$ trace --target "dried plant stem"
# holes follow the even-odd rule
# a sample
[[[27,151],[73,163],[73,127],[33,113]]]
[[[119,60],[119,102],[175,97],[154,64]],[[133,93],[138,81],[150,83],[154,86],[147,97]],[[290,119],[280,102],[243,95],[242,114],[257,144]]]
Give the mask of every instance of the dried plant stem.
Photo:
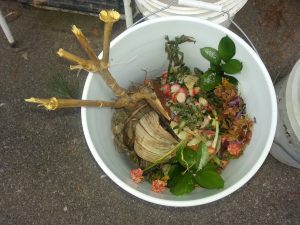
[[[144,104],[139,107],[133,112],[131,114],[126,120],[124,124],[124,127],[133,119],[138,112],[147,106],[147,104]]]
[[[90,60],[86,60],[79,57],[69,52],[64,50],[65,49],[60,48],[57,53],[60,57],[64,58],[72,62],[74,62],[78,64],[79,65],[72,65],[71,64],[70,69],[84,69],[90,72],[95,72],[99,71],[99,67],[94,62]]]
[[[75,65],[71,65],[69,69],[83,69],[89,72],[100,73],[100,74],[105,82],[111,89],[118,98],[115,102],[68,99],[58,99],[54,97],[49,99],[43,99],[35,98],[25,99],[25,101],[38,104],[49,110],[54,110],[60,108],[78,107],[85,106],[105,107],[120,108],[124,107],[135,110],[138,106],[138,102],[145,99],[155,110],[163,115],[168,119],[170,119],[168,115],[165,111],[153,90],[147,91],[141,90],[138,92],[128,95],[126,90],[119,85],[108,69],[109,63],[110,42],[113,25],[116,22],[120,19],[120,14],[113,10],[103,10],[99,13],[99,17],[104,23],[103,57],[99,60],[95,53],[92,49],[88,40],[84,35],[81,30],[74,25],[72,27],[72,31],[83,49],[90,59],[84,59],[60,48],[57,53],[61,57],[77,64]]]
[[[39,104],[39,106],[43,106],[44,107],[48,110],[55,110],[61,108],[72,108],[85,106],[94,107],[113,107],[115,104],[115,102],[111,102],[92,100],[88,100],[68,99],[58,99],[54,97],[53,97],[49,99],[43,99],[35,98],[25,99],[26,102],[35,103]]]
[[[105,69],[100,72],[103,79],[106,83],[111,89],[117,97],[123,97],[127,96],[126,91],[125,89],[120,86],[111,74],[109,70],[107,69]]]
[[[99,19],[104,22],[104,28],[103,47],[103,55],[102,62],[104,67],[108,67],[109,59],[110,46],[110,42],[113,25],[116,22],[120,19],[120,14],[117,12],[113,10],[102,10],[99,14]]]
[[[103,47],[103,56],[101,60],[101,71],[99,71],[101,74],[106,83],[113,91],[117,97],[127,96],[125,89],[124,89],[118,85],[118,84],[111,74],[108,69],[109,65],[109,60],[110,46],[111,36],[113,25],[116,22],[120,19],[120,15],[118,12],[111,10],[107,10],[109,11],[102,10],[99,14],[99,19],[103,21],[104,22],[104,26]]]
[[[120,108],[125,107],[131,109],[136,109],[137,103],[142,100],[153,99],[157,97],[151,93],[136,92],[131,95],[123,97],[120,98],[116,100],[116,104],[121,107],[117,107]]]
[[[100,62],[99,58],[97,62],[93,62],[92,60],[86,60],[79,57],[61,48],[60,48],[57,54],[61,57],[73,62],[77,63],[79,65],[71,65],[70,68],[71,70],[76,69],[84,69],[88,71],[89,72],[99,72],[103,79],[106,83],[112,90],[117,97],[125,96],[126,94],[126,90],[120,86],[111,74],[108,68],[103,68],[101,61]]]
[[[156,97],[155,99],[153,98],[151,99],[147,99],[148,104],[156,111],[166,118],[169,122],[171,119],[171,118],[168,113],[164,108],[162,105],[160,100]]]
[[[137,92],[139,93],[135,93],[130,96],[128,96],[120,98],[113,102],[107,101],[88,100],[70,99],[58,99],[54,97],[47,99],[34,98],[34,97],[24,100],[27,102],[39,104],[39,106],[43,106],[44,107],[48,110],[55,110],[61,108],[70,108],[86,106],[91,107],[101,107],[122,108],[124,107],[132,109],[135,108],[137,104],[136,103],[144,99],[150,99],[156,97],[151,94],[147,93],[143,93]]]
[[[112,90],[117,97],[127,96],[125,89],[118,85],[117,81],[113,77],[109,70],[108,71],[109,63],[110,41],[113,24],[119,20],[120,16],[118,12],[111,10],[102,10],[99,15],[100,20],[104,21],[104,29],[103,52],[103,56],[101,60],[97,57],[95,53],[92,49],[87,38],[85,36],[80,29],[78,29],[74,24],[72,27],[72,31],[83,49],[87,54],[90,60],[86,60],[79,57],[60,48],[57,53],[59,56],[73,62],[77,63],[77,65],[71,65],[70,68],[71,70],[78,69],[83,69],[89,72],[99,72],[103,79],[106,83]]]
[[[104,29],[103,44],[103,56],[102,60],[103,66],[104,66],[108,67],[109,61],[110,43],[111,35],[113,24],[113,23],[106,22],[104,25]]]
[[[86,60],[75,55],[61,48],[60,48],[57,53],[59,56],[64,58],[70,61],[80,64],[86,63],[89,60]]]
[[[74,24],[72,27],[72,31],[75,36],[85,52],[86,52],[89,58],[95,63],[97,63],[99,60],[95,53],[91,47],[89,42],[87,38],[84,35],[80,29],[78,29]]]

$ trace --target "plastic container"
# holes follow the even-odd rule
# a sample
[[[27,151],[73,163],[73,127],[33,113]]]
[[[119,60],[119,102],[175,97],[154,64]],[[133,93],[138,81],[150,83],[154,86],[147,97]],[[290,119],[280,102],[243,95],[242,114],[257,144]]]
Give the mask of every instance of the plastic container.
[[[163,11],[154,14],[156,15],[152,15],[148,18],[151,19],[160,17],[173,16],[190,16],[202,19],[205,19],[221,25],[227,27],[231,24],[228,19],[227,15],[222,12],[218,12],[210,10],[191,7],[182,6],[177,4],[176,3]],[[148,16],[150,14],[167,6],[170,1],[148,0],[135,0],[136,4],[139,10],[144,16]],[[206,0],[205,2],[215,4],[215,5],[222,6],[224,10],[229,12],[231,19],[233,19],[237,12],[246,4],[247,0]]]
[[[185,55],[185,61],[187,65],[192,67],[196,66],[204,70],[209,67],[209,63],[200,56],[199,49],[205,46],[217,47],[221,38],[227,35],[236,43],[236,53],[235,57],[243,62],[244,67],[241,73],[236,76],[240,83],[240,89],[247,105],[247,111],[249,115],[256,118],[252,139],[243,155],[237,160],[232,160],[222,174],[225,181],[225,188],[216,190],[197,189],[187,195],[179,197],[172,195],[168,190],[159,194],[151,192],[151,186],[147,181],[137,185],[130,179],[130,170],[135,166],[125,155],[120,153],[114,146],[111,128],[112,109],[106,108],[82,108],[82,122],[85,137],[91,152],[97,162],[106,174],[123,189],[139,198],[156,204],[180,207],[205,204],[225,197],[243,186],[257,171],[263,163],[269,152],[275,133],[277,118],[277,105],[275,91],[268,72],[260,58],[246,42],[229,30],[221,26],[208,21],[190,17],[176,17],[160,18],[146,21],[128,29],[111,42],[110,60],[112,67],[109,69],[121,86],[128,87],[131,82],[143,82],[147,70],[147,78],[157,77],[168,65],[167,57],[164,51],[165,34],[172,38],[182,34],[194,37],[197,43],[182,44],[181,48]],[[112,92],[103,82],[99,75],[90,73],[84,86],[83,99],[94,99],[111,100],[115,98]]]
[[[275,85],[277,95],[278,103],[278,118],[277,129],[274,142],[271,151],[272,156],[278,160],[286,164],[300,169],[300,60],[298,60],[291,72],[289,76],[287,76]]]

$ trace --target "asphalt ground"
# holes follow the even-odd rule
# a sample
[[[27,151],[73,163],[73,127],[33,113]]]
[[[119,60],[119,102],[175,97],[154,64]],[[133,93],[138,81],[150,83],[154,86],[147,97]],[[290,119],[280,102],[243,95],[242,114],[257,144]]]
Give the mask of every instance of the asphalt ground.
[[[23,99],[33,96],[48,97],[53,95],[52,85],[53,77],[62,75],[81,91],[87,74],[84,70],[79,73],[67,70],[69,63],[57,57],[56,52],[59,46],[77,53],[82,52],[70,31],[70,25],[75,24],[83,30],[97,52],[101,52],[102,40],[102,26],[97,17],[43,10],[29,7],[24,8],[14,1],[0,1],[0,7],[4,15],[14,11],[18,13],[7,17],[12,32],[18,43],[16,48],[10,48],[0,29],[0,219],[0,225],[98,224],[152,224],[225,224],[268,224],[276,225],[289,224],[294,225],[300,223],[300,171],[276,161],[270,154],[255,176],[245,185],[237,191],[223,199],[206,205],[186,208],[165,207],[145,202],[129,194],[120,188],[104,174],[90,153],[83,134],[79,109],[63,110],[48,112],[25,103]],[[257,48],[274,82],[288,74],[295,63],[300,57],[300,0],[274,1],[250,0],[242,10],[236,15],[235,20],[246,32]],[[121,20],[114,29],[113,37],[125,30],[125,23]]]

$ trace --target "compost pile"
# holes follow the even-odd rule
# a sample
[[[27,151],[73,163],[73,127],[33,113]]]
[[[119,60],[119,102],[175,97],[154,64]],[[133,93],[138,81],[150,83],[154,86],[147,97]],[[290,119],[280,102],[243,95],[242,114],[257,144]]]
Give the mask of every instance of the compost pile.
[[[242,69],[242,64],[239,60],[231,58],[235,55],[235,43],[227,36],[221,39],[218,48],[205,47],[200,50],[201,55],[210,62],[210,67],[204,72],[198,68],[188,68],[184,62],[184,53],[180,51],[179,45],[186,42],[195,42],[194,38],[183,35],[172,40],[166,37],[165,50],[169,60],[168,70],[163,72],[156,80],[146,80],[141,86],[149,85],[156,93],[169,117],[164,116],[156,112],[145,102],[140,102],[140,106],[134,112],[126,109],[119,109],[114,112],[112,124],[115,142],[118,148],[125,151],[138,168],[131,170],[132,180],[138,183],[146,180],[152,183],[152,191],[162,192],[167,186],[173,194],[178,195],[186,194],[198,187],[212,189],[224,187],[224,181],[220,174],[230,160],[238,158],[244,151],[251,138],[253,122],[246,113],[246,106],[238,90],[238,81],[234,76],[226,75],[239,73]],[[130,88],[140,88],[135,86]]]

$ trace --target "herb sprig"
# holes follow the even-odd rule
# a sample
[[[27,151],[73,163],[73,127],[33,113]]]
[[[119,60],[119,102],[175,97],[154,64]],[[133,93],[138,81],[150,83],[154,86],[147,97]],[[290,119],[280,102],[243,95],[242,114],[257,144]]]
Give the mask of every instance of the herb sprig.
[[[223,77],[227,78],[231,83],[236,84],[238,83],[237,79],[231,76],[225,74],[237,74],[242,70],[243,66],[242,62],[238,60],[233,58],[236,52],[236,48],[234,43],[228,36],[224,36],[220,41],[217,49],[210,47],[205,47],[200,49],[201,55],[210,62],[210,68],[201,76],[199,81],[201,89],[205,91],[209,91],[214,89],[218,85],[221,83]]]

